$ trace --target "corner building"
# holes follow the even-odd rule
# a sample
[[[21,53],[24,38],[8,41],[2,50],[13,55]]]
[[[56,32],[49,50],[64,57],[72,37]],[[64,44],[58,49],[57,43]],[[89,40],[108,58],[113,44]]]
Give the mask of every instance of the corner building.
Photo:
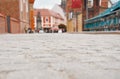
[[[4,27],[6,27],[5,31],[9,33],[24,33],[24,29],[25,27],[29,27],[29,1],[27,0],[0,0],[0,13],[5,15],[5,20],[6,18],[7,22],[4,23],[6,23]],[[15,18],[14,19],[14,20],[15,21],[11,22],[13,19],[10,18]],[[9,23],[8,20],[9,18],[10,20],[10,21]]]

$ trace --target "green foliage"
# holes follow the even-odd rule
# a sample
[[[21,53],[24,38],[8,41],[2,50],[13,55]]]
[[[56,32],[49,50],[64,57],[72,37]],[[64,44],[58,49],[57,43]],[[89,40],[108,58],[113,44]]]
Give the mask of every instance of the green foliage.
[[[66,29],[66,25],[62,24],[61,24],[57,26],[60,28],[58,29]]]

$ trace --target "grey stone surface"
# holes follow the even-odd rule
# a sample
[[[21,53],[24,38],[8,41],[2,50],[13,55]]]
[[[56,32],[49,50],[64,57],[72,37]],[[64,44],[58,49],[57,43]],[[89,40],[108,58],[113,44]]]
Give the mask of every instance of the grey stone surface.
[[[66,34],[16,34],[12,35],[10,34],[6,34],[0,35],[0,79],[120,79],[120,35],[115,35],[109,34],[111,35],[103,34],[97,35],[91,34],[93,35],[85,34],[70,34],[64,33]]]

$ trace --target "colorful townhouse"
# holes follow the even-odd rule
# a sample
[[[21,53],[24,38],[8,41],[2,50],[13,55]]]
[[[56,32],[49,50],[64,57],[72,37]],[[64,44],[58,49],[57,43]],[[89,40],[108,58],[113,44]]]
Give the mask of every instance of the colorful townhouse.
[[[41,23],[42,29],[46,32],[54,31],[58,31],[59,30],[58,25],[62,24],[64,21],[64,20],[60,14],[51,10],[47,9],[35,9],[34,12],[35,28],[37,27],[37,16],[39,12],[41,14],[38,16],[41,16]]]

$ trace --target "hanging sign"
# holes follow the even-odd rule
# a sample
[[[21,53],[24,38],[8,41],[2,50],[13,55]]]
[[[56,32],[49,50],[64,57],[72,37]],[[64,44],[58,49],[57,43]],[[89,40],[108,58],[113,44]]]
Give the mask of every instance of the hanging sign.
[[[77,8],[81,8],[82,2],[81,0],[72,0],[72,6],[71,7],[75,9]]]

